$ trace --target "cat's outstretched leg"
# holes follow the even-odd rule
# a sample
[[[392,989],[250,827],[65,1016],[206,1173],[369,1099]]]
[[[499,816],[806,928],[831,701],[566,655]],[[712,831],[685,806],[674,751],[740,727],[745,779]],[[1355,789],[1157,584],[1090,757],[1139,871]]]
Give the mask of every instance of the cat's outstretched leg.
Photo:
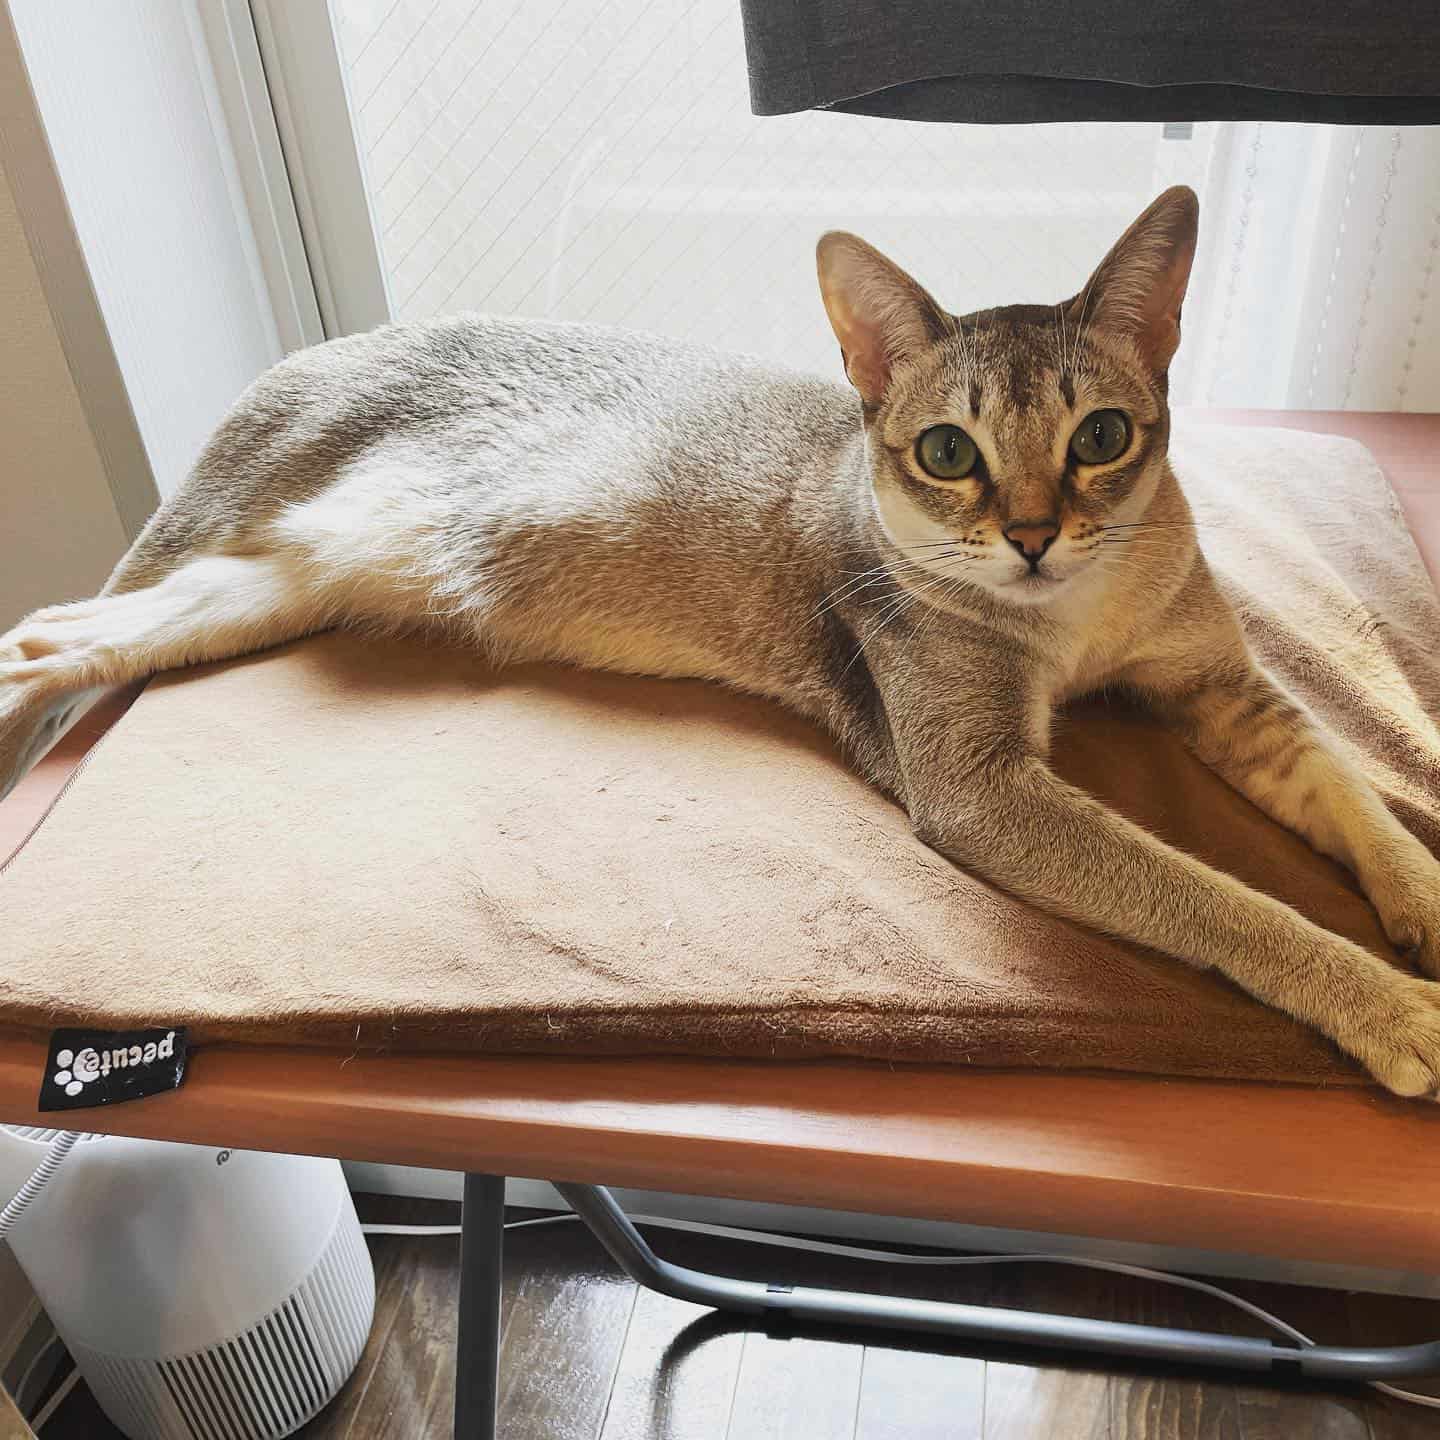
[[[1175,849],[1061,779],[1046,763],[1049,702],[1028,687],[1020,658],[1008,674],[991,665],[990,683],[978,683],[980,658],[945,675],[923,632],[901,643],[885,638],[865,652],[885,700],[885,717],[903,780],[903,797],[918,835],[939,852],[1015,894],[1063,917],[1225,974],[1260,1000],[1312,1025],[1365,1065],[1388,1089],[1407,1096],[1440,1094],[1440,985],[1400,971],[1355,943],[1321,928],[1277,900]]]
[[[1440,978],[1440,862],[1392,815],[1381,796],[1319,725],[1246,655],[1237,655],[1229,665],[1212,671],[1207,679],[1168,698],[1168,707],[1193,751],[1207,764],[1263,811],[1351,870],[1371,902],[1392,945],[1433,977]]]
[[[0,638],[0,799],[53,743],[71,713],[93,691],[126,683],[163,669],[226,658],[292,639],[334,622],[340,607],[293,557],[282,553],[262,556],[203,556],[187,561],[153,586],[36,611]]]

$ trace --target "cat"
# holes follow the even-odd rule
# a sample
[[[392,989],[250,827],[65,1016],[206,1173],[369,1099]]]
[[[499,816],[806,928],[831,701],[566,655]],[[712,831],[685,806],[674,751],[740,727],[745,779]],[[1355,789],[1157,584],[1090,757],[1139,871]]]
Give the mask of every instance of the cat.
[[[1440,1088],[1440,985],[1400,969],[1152,836],[1058,778],[1046,763],[1052,710],[1069,698],[1110,686],[1150,704],[1232,787],[1354,872],[1397,950],[1440,979],[1440,867],[1310,717],[1256,663],[1198,548],[1190,513],[1168,461],[1167,377],[1197,239],[1198,200],[1181,186],[1164,192],[1126,231],[1073,300],[955,316],[865,241],[836,231],[818,242],[818,283],[852,389],[653,337],[582,326],[464,315],[332,341],[286,358],[241,396],[178,491],[159,509],[97,598],[38,611],[0,639],[0,794],[15,783],[89,692],[161,669],[229,657],[340,624],[444,632],[506,661],[545,659],[643,674],[708,678],[775,698],[829,729],[855,766],[905,807],[920,838],[961,866],[1063,917],[1225,974],[1256,997],[1321,1030],[1395,1093],[1427,1096]]]

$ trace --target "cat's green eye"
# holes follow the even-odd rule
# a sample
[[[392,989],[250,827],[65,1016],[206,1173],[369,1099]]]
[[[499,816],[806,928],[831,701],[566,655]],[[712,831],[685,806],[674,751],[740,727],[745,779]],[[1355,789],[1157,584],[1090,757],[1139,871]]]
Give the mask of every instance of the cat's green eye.
[[[931,427],[921,434],[916,443],[916,457],[922,468],[930,475],[938,479],[951,480],[963,479],[972,472],[979,458],[978,449],[969,435],[957,426],[945,424]]]
[[[1084,419],[1071,438],[1070,451],[1075,460],[1086,465],[1106,464],[1118,458],[1129,446],[1131,435],[1130,421],[1123,411],[1112,409],[1093,412]]]

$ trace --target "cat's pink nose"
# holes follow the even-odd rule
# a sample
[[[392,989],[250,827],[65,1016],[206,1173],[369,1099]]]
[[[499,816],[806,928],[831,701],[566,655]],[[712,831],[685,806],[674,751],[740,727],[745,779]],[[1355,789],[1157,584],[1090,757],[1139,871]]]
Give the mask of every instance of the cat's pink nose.
[[[1051,520],[1013,522],[1005,527],[1003,533],[1007,541],[1027,560],[1037,560],[1044,555],[1059,533],[1059,522]]]

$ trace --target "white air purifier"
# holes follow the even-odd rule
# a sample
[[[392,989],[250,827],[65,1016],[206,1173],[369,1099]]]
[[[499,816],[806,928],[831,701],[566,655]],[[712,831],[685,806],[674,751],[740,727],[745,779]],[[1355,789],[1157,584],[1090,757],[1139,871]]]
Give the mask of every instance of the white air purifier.
[[[299,1428],[334,1396],[355,1367],[369,1334],[374,1308],[374,1271],[338,1161],[109,1137],[83,1137],[10,1231],[14,1253],[99,1404],[129,1440],[277,1440]],[[57,1131],[0,1126],[0,1204],[16,1192],[45,1158]]]

